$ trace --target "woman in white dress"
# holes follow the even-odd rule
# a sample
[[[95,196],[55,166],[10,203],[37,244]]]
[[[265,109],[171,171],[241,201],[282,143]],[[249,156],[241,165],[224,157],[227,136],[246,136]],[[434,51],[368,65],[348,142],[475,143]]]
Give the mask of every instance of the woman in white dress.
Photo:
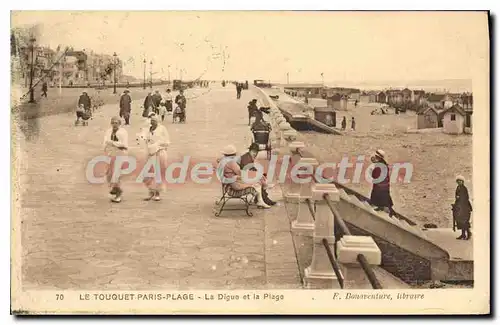
[[[148,159],[155,158],[157,163],[156,166],[160,168],[154,172],[161,172],[161,183],[158,183],[154,177],[148,177],[143,180],[149,191],[149,196],[145,199],[148,201],[152,199],[156,201],[160,201],[160,191],[164,188],[163,183],[163,176],[167,167],[167,149],[170,143],[170,140],[167,128],[163,125],[159,124],[159,119],[157,115],[155,115],[150,118],[151,124],[149,129],[145,134],[145,140],[147,144],[148,154]]]
[[[128,143],[128,132],[123,128],[121,128],[121,118],[116,116],[111,119],[111,127],[106,131],[103,142],[105,154],[109,156],[111,160],[106,173],[108,185],[111,189],[110,194],[115,196],[110,201],[117,203],[121,202],[122,190],[120,186],[120,182],[119,177],[113,177],[115,166],[115,160],[117,156],[122,156],[127,155]]]

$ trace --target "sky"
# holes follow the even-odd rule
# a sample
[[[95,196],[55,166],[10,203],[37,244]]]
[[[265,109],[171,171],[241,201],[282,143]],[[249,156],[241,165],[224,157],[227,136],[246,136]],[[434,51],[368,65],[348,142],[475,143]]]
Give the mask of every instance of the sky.
[[[178,78],[182,69],[183,79],[193,79],[202,76],[207,79],[270,80],[274,82],[286,82],[288,76],[290,83],[307,81],[312,82],[339,83],[345,81],[374,83],[388,80],[406,82],[418,80],[471,79],[473,60],[482,59],[488,56],[487,15],[479,12],[266,12],[262,11],[232,12],[145,12],[131,11],[123,12],[15,11],[11,16],[12,27],[35,24],[39,27],[38,43],[56,48],[60,44],[110,54],[116,53],[124,62],[124,73],[141,78],[143,74],[143,59],[153,62],[154,78],[167,78],[169,69],[171,78]]]

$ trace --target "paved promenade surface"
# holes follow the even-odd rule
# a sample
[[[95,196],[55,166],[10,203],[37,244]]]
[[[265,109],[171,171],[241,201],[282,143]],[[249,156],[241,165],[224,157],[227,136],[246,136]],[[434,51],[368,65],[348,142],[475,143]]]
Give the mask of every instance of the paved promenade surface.
[[[218,219],[214,215],[215,200],[220,197],[220,185],[216,180],[206,185],[190,184],[169,186],[159,202],[144,202],[147,190],[140,184],[134,184],[130,178],[125,181],[123,202],[119,204],[110,203],[105,185],[90,185],[85,178],[86,161],[100,154],[104,131],[108,128],[110,117],[117,114],[117,105],[106,105],[97,113],[87,127],[73,126],[74,114],[63,114],[39,118],[40,138],[22,145],[21,189],[20,193],[21,207],[22,283],[24,289],[132,289],[232,289],[301,288],[301,283],[287,216],[283,204],[268,211],[252,208],[254,217],[247,217],[243,211],[226,211]],[[170,115],[164,123],[168,128],[172,143],[168,151],[170,160],[189,154],[193,160],[215,161],[224,146],[232,142],[242,154],[250,142],[247,123],[247,102],[259,95],[252,90],[244,91],[240,100],[236,100],[234,87],[188,90],[187,124],[172,124]],[[134,101],[133,106],[132,126],[128,127],[130,145],[135,146],[135,135],[145,123],[140,114],[139,101]],[[277,185],[270,196],[281,201],[281,192]],[[138,147],[130,152],[142,154]]]

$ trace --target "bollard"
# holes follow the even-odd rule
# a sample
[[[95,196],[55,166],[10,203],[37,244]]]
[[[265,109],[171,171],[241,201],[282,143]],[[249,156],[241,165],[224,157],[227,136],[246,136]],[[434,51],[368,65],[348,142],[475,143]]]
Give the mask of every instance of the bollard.
[[[313,169],[311,177],[311,181],[304,184],[300,184],[298,208],[297,213],[297,218],[292,223],[292,230],[311,232],[307,235],[312,235],[312,231],[314,230],[314,220],[309,207],[307,200],[312,198],[312,187],[314,183],[313,177],[315,168],[319,165],[318,161],[313,158],[301,158],[299,163],[305,165],[311,165]]]
[[[363,254],[370,265],[377,266],[381,264],[381,251],[371,236],[343,236],[337,244],[337,251],[338,261],[341,265],[342,273],[344,277],[344,289],[373,289],[371,284],[361,266],[357,260],[358,254]]]
[[[304,273],[307,287],[310,288],[318,287],[325,288],[340,288],[336,275],[329,260],[327,252],[322,242],[323,238],[327,240],[332,251],[334,251],[334,217],[329,208],[324,198],[324,194],[329,194],[330,201],[336,202],[340,201],[339,192],[334,184],[314,184],[312,190],[312,199],[316,205],[313,241],[313,253],[311,265],[305,269]]]

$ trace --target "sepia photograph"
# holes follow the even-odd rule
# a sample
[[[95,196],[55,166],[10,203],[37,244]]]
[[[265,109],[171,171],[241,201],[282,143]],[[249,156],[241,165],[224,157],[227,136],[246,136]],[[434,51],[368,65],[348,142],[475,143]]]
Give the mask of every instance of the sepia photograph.
[[[11,314],[488,314],[490,310],[490,78],[490,14],[486,11],[11,11],[10,31],[11,215]]]

